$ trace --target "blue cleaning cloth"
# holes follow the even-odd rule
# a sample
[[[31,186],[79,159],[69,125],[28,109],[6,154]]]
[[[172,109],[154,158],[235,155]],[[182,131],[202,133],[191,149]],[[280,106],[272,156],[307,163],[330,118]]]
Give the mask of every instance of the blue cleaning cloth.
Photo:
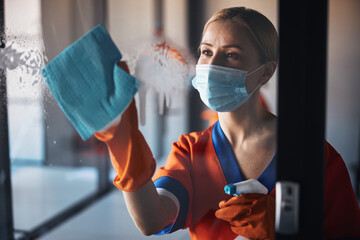
[[[42,74],[46,81],[56,101],[79,134],[84,141],[96,132],[102,129],[124,111],[129,104],[136,93],[140,85],[139,81],[117,66],[117,62],[121,59],[122,55],[103,26],[98,25],[67,48],[57,56],[42,70]]]

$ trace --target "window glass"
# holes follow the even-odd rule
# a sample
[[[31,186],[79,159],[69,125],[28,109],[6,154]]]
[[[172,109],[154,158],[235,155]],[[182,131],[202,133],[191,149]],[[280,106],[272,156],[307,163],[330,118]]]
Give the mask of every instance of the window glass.
[[[103,150],[96,151],[93,147],[97,143],[91,142],[83,143],[78,141],[77,134],[69,125],[49,93],[41,75],[41,70],[47,61],[42,34],[41,19],[41,0],[6,0],[5,5],[5,20],[6,46],[2,53],[4,58],[2,62],[5,66],[6,71],[8,102],[8,120],[13,202],[14,227],[18,232],[30,231],[71,206],[91,193],[97,190],[97,162],[107,157]]]

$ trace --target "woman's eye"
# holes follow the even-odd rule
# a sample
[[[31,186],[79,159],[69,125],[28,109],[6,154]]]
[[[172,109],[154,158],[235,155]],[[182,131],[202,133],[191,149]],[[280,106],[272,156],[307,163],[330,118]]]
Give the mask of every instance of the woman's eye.
[[[229,52],[227,53],[226,54],[227,59],[228,58],[232,58],[237,59],[238,58],[238,54],[233,52]]]
[[[202,50],[201,53],[202,55],[211,56],[212,55],[211,51],[207,50]]]

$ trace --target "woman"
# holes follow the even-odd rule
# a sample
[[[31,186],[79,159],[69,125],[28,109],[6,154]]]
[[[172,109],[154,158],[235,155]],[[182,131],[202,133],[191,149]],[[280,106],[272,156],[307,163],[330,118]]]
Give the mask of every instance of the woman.
[[[155,163],[150,150],[138,129],[135,105],[133,101],[122,117],[121,122],[104,133],[96,133],[97,138],[107,143],[113,165],[117,173],[114,183],[119,189],[123,190],[128,210],[137,226],[145,235],[170,233],[179,229],[188,227],[192,239],[235,239],[240,235],[249,239],[274,239],[274,196],[276,149],[276,117],[264,109],[259,102],[259,88],[271,78],[277,67],[277,46],[278,40],[276,30],[269,20],[261,14],[253,10],[240,7],[220,10],[209,19],[204,28],[201,44],[196,76],[193,80],[193,86],[199,91],[201,99],[209,107],[218,112],[219,121],[204,131],[180,136],[179,141],[174,144],[165,166],[157,170],[152,182],[151,178],[155,169]],[[360,222],[359,208],[356,201],[345,166],[341,158],[331,146],[326,144],[326,184],[333,184],[333,179],[340,179],[342,186],[335,191],[325,188],[325,237],[360,236],[357,226]],[[230,183],[242,181],[247,179],[256,179],[268,189],[269,194],[243,194],[232,198],[224,193],[224,186]],[[331,199],[326,196],[331,192]]]

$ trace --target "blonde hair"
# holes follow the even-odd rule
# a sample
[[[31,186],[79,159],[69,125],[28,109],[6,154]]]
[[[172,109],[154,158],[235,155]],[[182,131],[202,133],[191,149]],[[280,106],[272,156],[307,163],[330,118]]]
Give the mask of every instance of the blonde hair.
[[[278,36],[275,28],[271,22],[263,15],[255,10],[243,7],[234,7],[222,9],[215,13],[206,23],[203,32],[203,36],[210,23],[221,20],[229,20],[240,23],[246,28],[256,47],[258,51],[260,57],[260,61],[263,63],[271,61],[278,61]]]

